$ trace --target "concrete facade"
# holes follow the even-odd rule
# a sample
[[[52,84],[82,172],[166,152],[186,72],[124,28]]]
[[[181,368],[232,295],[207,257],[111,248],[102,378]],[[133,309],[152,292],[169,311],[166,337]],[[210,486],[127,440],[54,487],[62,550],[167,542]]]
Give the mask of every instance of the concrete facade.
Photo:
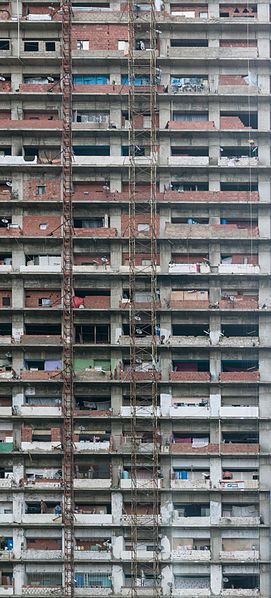
[[[160,327],[159,354],[159,427],[161,442],[159,459],[161,595],[188,598],[270,598],[270,500],[271,478],[270,391],[271,387],[270,124],[270,1],[243,2],[167,0],[157,7],[158,121],[159,158],[157,199],[158,279],[157,314]],[[0,596],[62,596],[63,573],[62,472],[62,336],[61,57],[61,10],[57,1],[0,2],[0,330],[0,451],[4,453],[0,466]],[[128,157],[127,4],[114,0],[84,3],[73,1],[73,160],[75,380],[74,429],[75,477],[75,596],[131,596],[131,518],[129,360],[129,254]],[[152,399],[144,394],[144,381],[150,377],[150,364],[143,359],[137,371],[143,393],[138,402],[138,596],[152,596],[152,481],[150,464]],[[136,226],[138,238],[137,266],[140,277],[136,301],[143,314],[136,342],[143,347],[150,346],[149,326],[150,294],[146,276],[150,270],[149,217],[143,212],[149,189],[139,182]],[[136,4],[141,59],[148,61],[148,40],[144,2]],[[148,147],[142,147],[136,164],[149,164]],[[148,113],[138,116],[138,129],[148,128]]]

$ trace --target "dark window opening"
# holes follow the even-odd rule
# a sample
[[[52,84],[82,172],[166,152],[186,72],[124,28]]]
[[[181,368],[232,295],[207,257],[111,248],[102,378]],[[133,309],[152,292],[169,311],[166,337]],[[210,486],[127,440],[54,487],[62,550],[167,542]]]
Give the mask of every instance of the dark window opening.
[[[11,156],[11,146],[7,147],[0,147],[0,156]]]
[[[222,324],[222,332],[225,337],[232,337],[230,336],[236,337],[240,336],[241,337],[251,336],[252,337],[258,337],[259,332],[259,328],[258,324]]]
[[[250,127],[253,129],[257,129],[258,127],[258,114],[255,112],[238,112],[240,113],[232,112],[221,112],[220,115],[222,117],[228,117],[239,118],[245,127]]]
[[[253,575],[248,573],[244,574],[238,574],[234,575],[229,573],[223,575],[223,588],[226,589],[230,588],[231,589],[259,589],[259,575]]]
[[[173,336],[208,336],[209,334],[209,327],[208,323],[204,324],[173,324],[172,327],[172,332]]]
[[[257,157],[258,155],[258,149],[255,145],[255,148],[251,147],[252,146],[246,147],[225,147],[225,146],[220,148],[220,153],[221,157],[233,158],[235,157],[239,158],[244,157]]]
[[[209,189],[209,183],[207,182],[192,182],[184,183],[180,182],[180,183],[176,182],[172,182],[170,186],[171,190],[181,192],[179,193],[186,191],[208,191]]]
[[[186,148],[176,147],[171,147],[171,155],[174,156],[193,156],[208,157],[209,155],[209,149],[208,147],[194,148],[196,147],[191,148],[185,147]]]
[[[38,52],[39,48],[39,42],[37,41],[33,42],[31,41],[27,41],[29,42],[24,42],[24,51],[27,52]]]
[[[105,410],[109,410],[111,406],[111,398],[109,397],[95,397],[89,396],[87,397],[75,397],[75,401],[76,409],[81,410],[87,410],[96,411]]]
[[[142,338],[151,335],[151,326],[149,323],[139,322],[137,323],[135,333],[136,337],[140,337]],[[129,335],[130,331],[130,329],[129,324],[123,324],[123,334],[125,335]]]
[[[3,307],[7,307],[11,305],[11,302],[10,297],[3,297],[2,300],[2,305]]]
[[[170,42],[171,47],[208,47],[208,40],[197,40],[179,39],[171,39]]]
[[[49,41],[51,42],[46,42],[45,45],[45,50],[49,52],[55,51],[56,48],[55,43],[56,42]]]
[[[173,371],[178,372],[209,372],[209,361],[207,360],[190,361],[186,360],[174,360],[172,361]]]
[[[102,218],[96,217],[98,218],[86,219],[74,219],[74,227],[77,228],[103,228],[105,223],[104,222],[104,218]]]
[[[46,185],[38,185],[37,188],[37,195],[41,195],[45,194],[46,190]]]
[[[259,366],[258,361],[254,360],[245,360],[241,361],[231,360],[222,360],[221,363],[222,372],[250,372],[257,371]]]
[[[47,323],[49,324],[25,324],[25,334],[28,335],[61,335],[61,325],[59,324],[53,324]]]
[[[0,323],[0,335],[11,335],[12,333],[12,327],[11,323]]]
[[[235,432],[223,432],[222,435],[222,439],[223,443],[229,444],[233,443],[244,444],[242,443],[248,444],[246,443],[257,444],[259,441],[259,436],[257,432],[246,432],[248,431],[243,432],[239,430]]]
[[[94,145],[96,146],[73,146],[73,151],[74,155],[81,156],[110,156],[110,146]]]
[[[110,326],[106,324],[102,324],[98,325],[75,325],[75,342],[80,344],[87,343],[100,344],[104,344],[109,343],[110,330]]]
[[[200,121],[200,122],[204,121],[208,121],[209,117],[208,112],[180,112],[174,111],[173,114],[173,121],[189,121],[187,122],[196,121]]]
[[[208,503],[199,504],[195,503],[190,503],[192,504],[174,504],[174,510],[178,511],[178,516],[181,517],[205,517],[210,515],[210,507]]]
[[[197,218],[195,219],[190,217],[188,218],[182,218],[172,217],[171,219],[171,223],[178,224],[187,224],[185,223],[192,224],[207,224],[209,223],[209,219],[207,218]]]
[[[10,46],[10,44],[9,40],[0,40],[0,51],[9,50]]]
[[[97,289],[91,290],[93,289],[88,289],[84,290],[76,289],[75,292],[75,296],[78,297],[84,298],[90,296],[94,297],[99,296],[103,296],[110,297],[110,290],[105,290]]]
[[[225,183],[221,182],[220,187],[221,191],[244,191],[249,192],[254,191],[258,191],[258,184],[254,182],[241,183],[237,182],[229,183]]]

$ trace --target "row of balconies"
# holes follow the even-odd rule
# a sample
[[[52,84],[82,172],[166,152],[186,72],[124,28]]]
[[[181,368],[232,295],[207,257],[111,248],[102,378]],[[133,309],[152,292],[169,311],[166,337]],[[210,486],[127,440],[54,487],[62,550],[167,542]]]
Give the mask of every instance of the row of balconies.
[[[203,419],[215,418],[226,419],[255,419],[259,417],[259,408],[255,406],[242,406],[238,407],[230,406],[223,406],[218,409],[212,409],[212,405],[202,406],[204,407],[194,406],[184,407],[175,405],[164,411],[159,408],[157,411],[158,417],[164,417],[172,419],[176,418],[179,419],[185,418],[190,419],[196,418]],[[26,405],[22,405],[15,410],[10,406],[0,406],[0,416],[8,417],[13,415],[25,417],[46,417],[50,416],[59,418],[62,417],[62,408],[56,406]],[[112,417],[131,418],[132,408],[128,406],[121,406],[119,413],[104,410],[96,415],[94,410],[91,411],[91,417],[97,418]],[[138,407],[136,413],[137,418],[152,418],[151,408],[145,407],[146,408]],[[80,416],[80,410],[75,415]]]
[[[161,45],[161,51],[156,53],[158,59],[169,58],[184,60],[227,60],[231,59],[238,60],[246,60],[250,59],[255,61],[259,58],[268,60],[269,57],[265,55],[259,57],[259,53],[257,47],[192,47],[172,47],[167,44],[167,39],[161,37],[160,41]],[[22,42],[20,48],[20,55],[18,58],[17,45],[13,47],[13,40],[6,40],[6,49],[0,51],[0,58],[9,58],[9,57],[27,60],[42,59],[46,58],[51,59],[61,59],[61,43],[58,41],[48,42],[44,40],[29,42]],[[83,59],[88,60],[98,58],[104,58],[121,59],[124,55],[124,49],[107,49],[105,42],[105,47],[97,49],[73,49],[72,54],[73,59]],[[150,58],[147,50],[136,50],[136,59],[142,60]]]

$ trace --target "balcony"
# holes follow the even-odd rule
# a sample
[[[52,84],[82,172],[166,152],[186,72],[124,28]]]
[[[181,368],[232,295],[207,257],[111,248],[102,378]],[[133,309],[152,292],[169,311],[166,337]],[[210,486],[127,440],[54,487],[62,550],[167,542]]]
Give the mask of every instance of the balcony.
[[[152,598],[156,597],[160,595],[160,589],[159,587],[157,588],[145,586],[137,586],[136,591],[137,596],[144,597],[148,597]],[[123,586],[122,586],[120,591],[120,595],[126,597],[130,598],[133,594],[131,587]]]
[[[211,486],[210,480],[208,479],[198,479],[194,480],[184,479],[172,479],[171,482],[171,488],[177,490],[209,490]]]
[[[220,551],[219,556],[220,560],[240,561],[244,562],[251,561],[258,561],[260,557],[259,551],[257,550],[236,550],[234,551]]]
[[[0,596],[8,596],[13,595],[14,591],[13,586],[10,586],[0,585]]]
[[[255,406],[247,406],[241,407],[227,406],[223,407],[224,406],[220,407],[220,417],[229,418],[241,418],[247,419],[254,418],[258,418],[259,414],[259,408]]]
[[[165,226],[165,231],[164,236],[167,238],[177,238],[175,239],[184,238],[192,238],[199,239],[197,238],[207,239],[218,238],[225,239],[229,238],[236,239],[248,239],[259,236],[259,232],[257,227],[245,228],[241,228],[236,224],[219,224],[215,225],[203,224],[172,224],[168,222]]]
[[[173,522],[174,526],[187,528],[192,527],[210,527],[210,517],[181,517],[175,516]]]
[[[219,521],[220,525],[226,526],[243,527],[245,528],[249,526],[256,527],[260,525],[260,517],[221,517]]]
[[[5,489],[11,488],[16,486],[16,484],[12,476],[8,478],[0,478],[0,490]]]
[[[157,372],[147,371],[136,371],[135,374],[135,379],[138,381],[151,381],[155,377],[156,381],[161,379],[161,373],[156,371]],[[127,382],[131,381],[132,377],[131,371],[130,373],[129,370],[125,370],[120,372],[120,379]]]
[[[111,514],[97,514],[79,513],[75,513],[75,523],[79,525],[94,525],[105,526],[109,525],[113,523],[113,519]]]
[[[219,380],[222,382],[236,381],[239,382],[255,382],[259,381],[260,377],[260,375],[259,371],[234,371],[230,372],[220,372],[219,376]]]
[[[44,335],[40,334],[42,335],[22,335],[20,338],[20,343],[23,345],[39,345],[37,346],[46,345],[60,345],[62,340],[60,335]]]
[[[148,514],[142,515],[137,515],[137,525],[140,526],[153,526],[154,520],[153,514],[151,512],[148,516]],[[120,524],[122,525],[126,525],[130,527],[132,524],[132,516],[130,515],[122,515],[120,519]],[[160,515],[158,517],[158,524],[161,525],[162,521],[162,519]],[[156,522],[156,517],[155,520]]]
[[[106,237],[104,238],[110,237],[114,237],[118,236],[118,232],[116,228],[104,227],[101,227],[97,228],[74,228],[74,233],[75,237]]]
[[[166,191],[161,197],[161,201],[163,200],[171,202],[187,202],[220,203],[224,203],[231,202],[238,203],[259,202],[259,192],[255,191],[251,192],[245,191],[181,191]]]
[[[231,490],[229,491],[237,490],[241,490],[245,489],[248,490],[258,490],[259,488],[259,480],[255,480],[251,479],[249,480],[221,480],[219,484],[219,487],[223,490]]]
[[[62,449],[62,446],[60,441],[50,442],[32,441],[34,442],[21,442],[21,451],[24,452],[29,452],[27,451],[36,452],[51,452],[51,451],[55,452]]]
[[[200,589],[196,587],[194,589],[190,588],[186,589],[173,588],[173,595],[178,596],[186,598],[201,598],[199,597],[205,598],[209,598],[211,595],[211,590],[208,588],[205,589],[203,588]]]
[[[84,265],[75,265],[73,266],[73,270],[74,274],[79,273],[109,273],[113,272],[113,270],[110,265],[94,264],[86,264]],[[107,236],[106,234],[103,236]]]
[[[221,157],[218,161],[218,166],[225,167],[233,167],[242,168],[240,167],[247,168],[256,167],[259,165],[258,158],[254,157],[243,156],[239,158],[233,158]]]
[[[153,409],[151,405],[145,405],[140,406],[140,405],[135,408],[136,416],[137,417],[147,418],[153,416]],[[120,409],[120,416],[123,417],[128,417],[130,418],[132,416],[133,410],[130,406],[121,406]],[[160,417],[160,409],[158,406],[157,411],[157,417]]]
[[[140,561],[151,561],[153,562],[154,557],[154,553],[153,551],[149,551],[142,549],[138,549],[136,552],[136,558]],[[121,553],[121,560],[125,560],[130,561],[133,559],[133,552],[130,550],[122,550]]]
[[[75,597],[80,596],[84,597],[93,596],[98,596],[96,595],[102,596],[106,596],[112,594],[112,588],[108,587],[98,587],[100,588],[92,587],[76,587],[74,593]]]
[[[197,371],[170,371],[170,380],[173,381],[204,382],[209,382],[210,380],[210,372],[202,371],[201,372]]]
[[[77,371],[75,371],[75,376],[76,380],[81,381],[107,381],[111,380],[111,372],[109,371],[87,368],[85,370]]]
[[[100,551],[96,550],[89,551],[91,550],[80,550],[80,546],[78,550],[77,551],[75,546],[75,552],[74,554],[75,562],[89,561],[90,560],[95,561],[99,560],[100,561],[110,561],[112,558],[112,553],[104,550]]]
[[[22,587],[22,595],[25,596],[39,596],[37,597],[44,596],[58,596],[56,597],[63,595],[63,591],[61,587],[62,586],[47,586],[49,587],[41,586],[29,586],[25,585],[23,586]]]
[[[39,526],[45,524],[61,524],[62,522],[62,514],[51,513],[35,514],[26,513],[22,515],[22,523],[25,524],[35,524]]]
[[[54,406],[34,405],[22,405],[16,409],[20,415],[28,417],[30,416],[37,417],[60,417],[62,414],[62,408],[59,406]]]
[[[174,561],[202,561],[207,562],[211,560],[211,554],[210,550],[187,550],[175,549],[177,550],[172,550],[171,555],[171,560]]]
[[[102,479],[104,478],[90,479],[76,479],[75,477],[74,482],[74,489],[77,490],[96,490],[101,489],[103,490],[110,489],[112,481],[108,478]]]
[[[63,481],[59,479],[52,479],[46,478],[40,479],[38,478],[34,480],[24,479],[20,481],[25,489],[42,490],[48,489],[50,490],[61,489],[63,486]]]
[[[190,273],[194,274],[199,273],[206,274],[210,272],[210,267],[208,264],[204,263],[169,263],[169,274],[190,274]]]
[[[21,165],[30,167],[37,164],[37,156],[34,157],[31,161],[27,160],[22,156],[16,156],[7,155],[3,156],[0,156],[0,165],[5,166],[19,166]]]
[[[52,560],[56,561],[62,559],[62,550],[34,549],[26,549],[22,551],[22,559],[24,559],[32,562],[36,560]]]
[[[221,274],[239,274],[252,275],[259,274],[260,272],[260,268],[258,265],[248,264],[230,264],[226,263],[228,264],[220,264],[218,267],[218,272]]]
[[[261,595],[259,589],[247,589],[243,588],[241,589],[222,589],[221,596],[223,598],[246,598],[248,597],[255,598]]]
[[[210,417],[210,409],[208,403],[207,405],[199,406],[180,406],[178,405],[170,407],[170,411],[169,413],[170,417],[175,418],[181,418],[185,417],[186,418],[206,418]]]
[[[95,452],[108,453],[110,449],[110,442],[109,440],[107,441],[84,441],[74,442],[74,447],[76,452],[81,452],[81,453],[85,451],[88,452]]]
[[[162,485],[163,480],[158,478],[157,483],[150,479],[137,479],[136,484],[136,488],[139,489],[154,489],[156,488],[161,489],[163,485],[163,483]],[[121,479],[120,482],[120,488],[124,490],[126,490],[124,489],[130,490],[134,488],[134,482],[130,479]]]
[[[188,155],[182,156],[183,155],[178,156],[174,155],[176,156],[171,156],[167,158],[167,163],[169,167],[204,167],[209,165],[209,157],[207,156],[186,156]],[[163,164],[162,158],[161,160],[161,164]]]

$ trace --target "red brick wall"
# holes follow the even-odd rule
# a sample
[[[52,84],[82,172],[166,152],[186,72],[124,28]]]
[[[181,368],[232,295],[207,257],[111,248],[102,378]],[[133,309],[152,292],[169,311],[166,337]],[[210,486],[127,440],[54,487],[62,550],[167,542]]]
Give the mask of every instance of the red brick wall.
[[[0,89],[1,93],[3,91],[7,92],[11,91],[11,81],[0,81]],[[4,13],[0,13],[0,20],[1,18],[1,14],[6,14]]]
[[[258,255],[254,254],[255,255],[241,254],[232,254],[232,263],[235,264],[243,264],[244,262],[244,255],[245,257],[246,255],[248,264],[258,265]]]
[[[222,5],[220,7],[220,12],[229,12],[229,16],[230,18],[235,17],[240,18],[247,17],[251,18],[252,17],[256,18],[257,14],[258,13],[254,13],[251,6],[249,6],[245,3],[246,4],[238,5],[234,4],[230,6]],[[234,12],[237,10],[238,8],[238,12]]]
[[[31,14],[44,14],[53,13],[53,11],[50,11],[48,7],[50,6],[50,2],[47,4],[35,4],[29,3],[23,4],[23,16],[27,16],[29,10],[30,15]],[[59,5],[54,4],[54,9],[57,11],[59,9]]]
[[[24,120],[40,119],[43,120],[50,119],[50,117],[54,117],[52,118],[57,120],[59,119],[59,115],[57,111],[38,111],[33,110],[29,111],[24,111]]]
[[[213,121],[169,121],[168,124],[168,129],[181,129],[206,130],[210,130],[215,129],[215,126]]]
[[[37,538],[33,539],[27,538],[26,541],[26,545],[27,549],[44,550],[61,550],[61,540],[57,541],[56,539],[52,538]]]
[[[50,93],[55,91],[55,93],[60,91],[60,85],[61,84],[52,82],[52,83],[33,84],[29,83],[23,83],[19,85],[19,90],[20,92],[39,93],[48,92],[50,89]]]
[[[11,111],[6,111],[2,110],[1,112],[0,110],[0,118],[1,122],[3,120],[10,120],[11,118]]]
[[[107,24],[79,25],[75,24],[72,29],[72,49],[77,50],[77,40],[89,40],[89,50],[118,50],[118,40],[128,40],[128,30],[127,25],[113,25]]]
[[[250,129],[253,127],[245,127],[245,126],[239,117],[235,116],[224,116],[220,118],[220,128],[223,129]]]
[[[51,431],[51,441],[54,442],[61,442],[62,438],[62,432],[60,428],[52,428]]]
[[[110,308],[110,296],[102,296],[96,295],[98,296],[86,296],[84,299],[84,304],[85,308],[90,309],[97,309],[101,308],[102,309],[106,309]]]
[[[1,290],[0,293],[0,307],[3,307],[3,298],[9,297],[10,299],[10,306],[12,306],[12,291],[6,290]]]
[[[21,438],[22,442],[32,442],[32,428],[22,428],[21,433]]]
[[[259,380],[259,371],[247,372],[237,371],[239,372],[221,372],[218,378],[222,381],[255,381]]]
[[[117,235],[117,229],[115,228],[108,228],[103,227],[99,228],[75,228],[74,231],[74,235],[78,237],[116,237]]]
[[[234,86],[247,85],[246,81],[244,79],[241,75],[220,75],[220,85],[225,86],[229,86],[227,85]]]
[[[35,236],[48,236],[52,232],[54,237],[61,236],[62,232],[60,216],[50,216],[44,215],[46,216],[24,216],[23,221],[23,231],[24,235]],[[46,230],[40,230],[40,224],[47,224]]]
[[[42,180],[34,179],[36,180],[30,179],[32,180],[25,180],[23,184],[23,200],[36,200],[34,199],[41,200],[61,200],[61,190],[60,181],[55,179],[46,179]],[[37,187],[45,184],[45,194],[39,196],[37,192]]]
[[[51,306],[56,306],[61,304],[61,292],[57,290],[53,290],[49,289],[51,290],[38,291],[30,290],[25,290],[25,307],[43,307],[39,306],[39,299],[42,298],[50,298],[51,302]]]
[[[150,224],[150,216],[147,214],[137,214],[136,217],[136,235],[148,236],[150,235],[150,231],[138,231],[137,228],[138,224]],[[124,214],[121,218],[121,232],[122,236],[129,236],[129,229],[130,231],[129,222],[129,216],[128,214]],[[158,236],[159,232],[159,216],[157,216],[156,219],[156,233]]]
[[[177,372],[170,372],[170,380],[177,381],[175,380],[200,381],[209,381],[210,379],[210,373],[208,372],[202,372],[192,371],[194,372],[186,371],[181,371]]]
[[[228,202],[226,201],[235,202],[248,202],[246,201],[259,202],[259,193],[256,191],[251,192],[245,191],[184,191],[183,193],[179,193],[176,191],[167,191],[163,194],[160,194],[162,200],[169,201],[176,201],[176,200],[188,202],[198,201],[207,202]]]
[[[248,40],[242,39],[244,40],[220,40],[220,47],[246,47],[244,48],[251,47],[257,47],[257,40]]]

